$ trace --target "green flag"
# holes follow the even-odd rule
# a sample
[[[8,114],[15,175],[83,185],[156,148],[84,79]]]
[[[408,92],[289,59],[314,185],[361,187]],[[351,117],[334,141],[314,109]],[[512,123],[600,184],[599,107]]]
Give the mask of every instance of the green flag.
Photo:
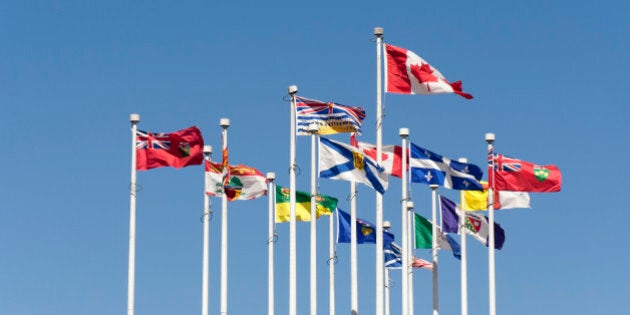
[[[285,188],[280,186],[276,186],[276,223],[287,222],[290,220],[290,203],[289,188]],[[311,198],[309,193],[298,191],[296,189],[296,221],[310,221],[310,200]],[[336,198],[322,195],[316,195],[316,217],[318,218],[323,215],[329,215],[336,209],[338,200]]]
[[[432,223],[425,218],[421,216],[414,212],[415,230],[415,248],[432,248]]]

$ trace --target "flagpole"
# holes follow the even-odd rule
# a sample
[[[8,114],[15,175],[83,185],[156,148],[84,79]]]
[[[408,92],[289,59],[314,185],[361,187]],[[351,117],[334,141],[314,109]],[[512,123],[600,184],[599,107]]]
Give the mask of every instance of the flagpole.
[[[296,104],[295,95],[298,90],[297,86],[293,85],[288,87],[288,93],[291,97],[290,132],[290,194],[290,246],[289,277],[290,281],[289,286],[289,315],[297,315],[297,285],[296,276],[297,272],[296,261],[296,174],[295,172],[296,164]]]
[[[136,151],[137,125],[140,121],[140,118],[139,114],[130,114],[131,130],[132,135],[131,156],[131,167],[130,190],[130,210],[129,233],[129,243],[128,266],[128,288],[127,311],[128,315],[134,315],[135,285],[135,245],[136,223],[136,172],[137,174]]]
[[[407,201],[406,204],[408,218],[407,221],[407,231],[408,255],[411,262],[414,258],[413,243],[413,238],[414,224],[413,212],[414,204],[412,201]],[[414,315],[414,295],[413,272],[413,267],[409,267],[407,280],[409,284],[408,285],[408,293],[409,315]]]
[[[268,182],[268,247],[268,315],[274,315],[274,256],[275,234],[275,199],[276,195],[275,178],[275,172],[268,172],[266,175]]]
[[[381,193],[376,192],[376,254],[375,252],[376,260],[376,315],[383,315],[383,285],[384,281],[383,276],[384,269],[383,254],[383,220],[382,207],[383,199]],[[374,34],[376,38],[377,75],[376,82],[376,143],[377,149],[376,156],[377,165],[382,167],[382,78],[382,46],[383,28],[377,26],[374,30]]]
[[[466,229],[466,219],[465,208],[464,191],[460,191],[460,202],[461,212],[459,215],[459,228],[461,247],[461,263],[460,261],[461,268],[461,315],[468,315],[468,305],[467,282],[467,247],[466,240],[467,236]],[[462,163],[468,163],[467,158],[461,158],[457,160]]]
[[[435,184],[431,184],[430,187],[432,191],[432,256],[433,278],[432,276],[433,284],[433,315],[438,315],[439,313],[438,284],[438,242],[437,219],[437,207],[436,203],[437,197],[437,191],[438,185]]]
[[[358,314],[358,274],[357,239],[356,228],[357,230],[356,219],[356,208],[357,188],[355,180],[350,182],[351,214],[350,232],[351,234],[351,314]]]
[[[336,257],[334,241],[334,220],[332,212],[329,217],[329,271],[329,315],[335,315],[335,271]],[[334,210],[337,212],[337,209]]]
[[[384,268],[384,309],[384,313],[385,315],[389,315],[390,313],[390,275],[389,271],[391,271],[387,268]],[[383,224],[383,229],[388,232],[391,227],[391,225],[390,221],[384,221]]]
[[[211,211],[210,206],[210,198],[207,194],[206,187],[208,187],[208,177],[204,176],[204,195],[203,224],[203,234],[202,269],[202,315],[208,315],[208,306],[209,284],[209,223]],[[208,145],[204,145],[203,152],[206,162],[211,162],[212,146]]]
[[[409,128],[400,128],[399,133],[402,143],[402,169],[401,173],[402,189],[402,195],[401,199],[402,211],[401,228],[403,232],[402,235],[402,246],[401,250],[402,254],[401,274],[402,290],[402,310],[401,314],[405,315],[409,314],[409,266],[410,258],[409,260],[408,232],[407,234],[408,229],[407,188],[407,175],[406,171],[407,165],[406,157],[407,151],[407,138],[409,135]]]
[[[489,235],[488,244],[489,266],[489,315],[496,315],[496,299],[495,276],[495,246],[494,223],[494,176],[488,177],[493,179],[489,186],[488,193],[488,201]],[[488,145],[488,154],[490,158],[490,168],[493,173],[494,171],[494,148],[493,144],[495,140],[495,135],[492,133],[485,133],[485,139]]]
[[[220,314],[223,315],[227,314],[227,295],[228,267],[227,263],[228,247],[228,226],[227,197],[225,191],[222,195],[222,220],[221,243],[221,274],[220,279],[221,283],[220,306]],[[222,129],[222,154],[225,154],[228,147],[227,140],[227,129],[230,125],[230,120],[226,118],[220,118],[220,125]]]
[[[311,134],[311,185],[310,214],[310,291],[310,315],[317,315],[317,277],[316,272],[317,268],[316,253],[316,195],[317,194],[316,187],[317,183],[316,150],[317,133],[319,129],[317,125],[312,123],[308,126],[308,130]]]

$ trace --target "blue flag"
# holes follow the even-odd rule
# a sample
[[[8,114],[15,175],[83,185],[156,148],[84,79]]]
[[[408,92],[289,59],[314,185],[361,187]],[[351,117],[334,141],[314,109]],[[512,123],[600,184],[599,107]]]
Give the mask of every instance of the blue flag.
[[[337,208],[337,243],[351,243],[351,215]],[[368,243],[376,243],[376,226],[370,222],[357,218],[356,219],[356,230],[357,244]],[[394,241],[394,235],[389,232],[383,231],[383,244],[385,245]]]
[[[402,255],[400,247],[392,242],[384,246],[384,267],[390,269],[398,269],[402,268]]]
[[[411,171],[411,181],[416,183],[435,184],[451,189],[460,190],[483,190],[482,186],[479,182],[483,174],[482,169],[473,164],[457,162],[411,143],[410,148],[410,160],[409,164]]]

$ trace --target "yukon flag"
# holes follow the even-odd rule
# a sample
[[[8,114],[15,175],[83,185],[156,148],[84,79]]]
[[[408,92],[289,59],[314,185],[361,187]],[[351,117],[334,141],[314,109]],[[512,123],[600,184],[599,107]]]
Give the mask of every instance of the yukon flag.
[[[431,94],[454,93],[459,95],[467,99],[473,99],[472,95],[462,91],[462,85],[461,81],[450,83],[440,72],[419,56],[413,52],[406,49],[390,45],[384,45],[386,53],[385,71],[387,75],[385,84],[386,88],[386,92],[404,94]]]

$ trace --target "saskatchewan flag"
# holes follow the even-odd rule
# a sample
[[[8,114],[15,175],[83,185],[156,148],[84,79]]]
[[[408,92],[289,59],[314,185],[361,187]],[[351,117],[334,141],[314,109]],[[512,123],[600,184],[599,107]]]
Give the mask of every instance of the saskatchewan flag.
[[[287,188],[276,186],[276,223],[286,222],[290,221],[290,201],[289,188]],[[296,191],[296,221],[310,221],[310,200],[311,198],[309,193],[298,191]],[[336,209],[338,200],[336,198],[322,195],[316,195],[316,217],[318,218],[323,215],[329,215]]]

